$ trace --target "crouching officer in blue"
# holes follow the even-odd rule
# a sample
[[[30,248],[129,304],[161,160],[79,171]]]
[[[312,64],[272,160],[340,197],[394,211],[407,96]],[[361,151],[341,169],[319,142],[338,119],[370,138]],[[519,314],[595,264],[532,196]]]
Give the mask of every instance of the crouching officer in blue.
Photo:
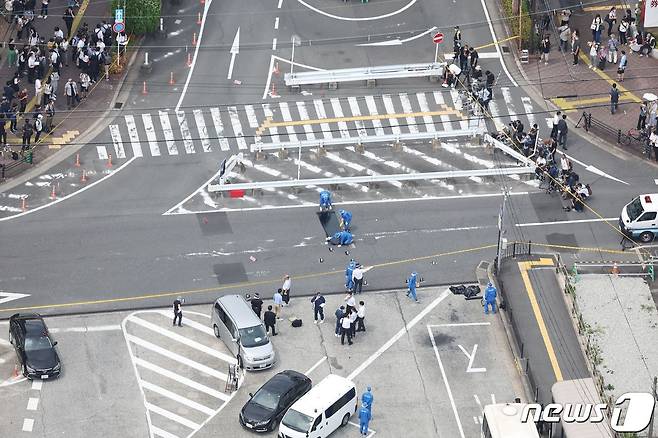
[[[352,213],[348,211],[340,209],[339,213],[340,217],[340,222],[341,228],[345,231],[349,231],[350,229],[352,217]]]
[[[489,305],[492,309],[492,313],[496,314],[496,304],[497,290],[490,281],[485,291],[484,300],[484,313],[487,314],[489,313]]]
[[[349,245],[353,243],[353,238],[352,234],[348,231],[340,231],[331,236],[326,239],[330,244],[341,246],[345,245]]]
[[[320,203],[319,201],[320,209],[321,211],[330,210],[332,207],[331,193],[328,191],[324,190],[320,192]]]

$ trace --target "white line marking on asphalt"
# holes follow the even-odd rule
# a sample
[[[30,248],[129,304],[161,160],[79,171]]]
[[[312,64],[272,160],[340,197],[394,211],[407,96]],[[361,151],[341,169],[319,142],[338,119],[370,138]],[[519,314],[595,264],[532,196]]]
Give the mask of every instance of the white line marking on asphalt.
[[[413,111],[412,105],[407,93],[399,93],[398,95],[403,109],[403,113],[411,114]],[[416,121],[414,117],[406,117],[407,127],[410,132],[415,134],[419,132],[418,128],[416,125]]]
[[[384,103],[386,112],[388,114],[394,114],[396,113],[394,105],[392,100],[391,95],[387,94],[382,95],[382,99]],[[401,133],[398,120],[395,118],[390,118],[389,121],[393,134],[398,135]]]
[[[346,378],[350,380],[353,380],[386,351],[419,322],[446,298],[452,293],[447,289],[436,298],[421,311],[384,344],[349,375]]]
[[[271,142],[275,143],[279,143],[280,142],[280,138],[278,134],[278,128],[276,127],[271,127],[269,128],[268,128],[270,136]],[[273,119],[274,115],[274,114],[271,108],[271,105],[266,103],[267,104],[262,104],[263,109],[265,117]]]
[[[135,121],[133,115],[124,115],[127,127],[131,144],[133,155],[137,157],[142,157],[143,155]]]
[[[316,12],[327,17],[332,18],[339,20],[346,21],[371,21],[383,19],[391,17],[401,13],[405,11],[415,4],[418,0],[411,0],[409,3],[397,10],[389,13],[377,16],[363,17],[356,18],[354,17],[345,17],[334,15],[319,9],[309,4],[302,0],[297,0],[299,3]]]
[[[307,376],[312,372],[319,366],[327,359],[327,356],[323,356],[322,358],[318,360],[315,364],[304,373]]]
[[[229,363],[237,363],[236,359],[226,354],[195,341],[191,339],[173,332],[155,324],[149,322],[134,315],[128,316],[128,321],[141,326],[158,334],[163,336],[199,351]]]
[[[145,129],[150,151],[152,156],[160,156],[160,151],[155,130],[153,123],[152,118],[150,114],[142,114],[142,118],[143,124]]]
[[[34,390],[40,391],[42,388],[43,382],[39,380],[40,381],[32,381],[32,384],[31,389]]]
[[[262,97],[263,100],[266,99],[271,90],[270,91],[270,87],[274,66],[275,56],[271,54],[270,59],[270,63],[268,71],[267,79],[265,85],[264,91]]]
[[[148,402],[145,402],[146,409],[154,413],[162,416],[180,424],[194,430],[197,430],[202,426],[194,422],[165,409]]]
[[[194,154],[195,152],[194,145],[188,125],[184,111],[176,111],[177,118],[183,140],[185,150],[187,154]]]
[[[88,190],[104,181],[122,170],[133,162],[137,157],[132,157],[113,172],[106,175],[102,178],[93,182],[92,183],[81,188],[80,189],[61,198],[59,198],[47,204],[45,204],[30,210],[24,211],[15,215],[6,217],[0,218],[0,222],[7,221],[40,211],[41,210],[57,204],[73,197]]]
[[[443,130],[448,132],[453,130],[452,122],[449,115],[445,114],[441,114],[440,118]],[[442,93],[438,91],[434,91],[433,94],[434,99],[437,106],[441,106],[445,105],[445,101]]]
[[[197,128],[202,145],[203,152],[212,152],[209,139],[207,128],[205,122],[204,116],[202,110],[198,109],[194,109],[193,112],[194,117]]]
[[[331,98],[330,101],[335,118],[343,118],[344,116],[340,102],[339,98]],[[350,136],[349,130],[346,121],[340,121],[336,124],[338,124],[340,134],[342,138],[349,138]]]
[[[169,399],[179,403],[203,413],[207,415],[212,415],[214,412],[214,410],[194,401],[154,384],[144,380],[140,379],[139,383],[141,384],[143,388],[149,390]]]
[[[569,155],[562,151],[557,151],[561,154],[569,158],[570,160],[579,164],[585,168],[585,170],[595,174],[612,180],[626,185],[630,184],[606,173],[596,167],[592,165],[589,165]]]
[[[462,106],[462,104],[457,90],[451,88],[450,91],[450,95],[453,102],[454,108],[459,108],[462,112],[463,110],[461,104]],[[459,120],[460,128],[463,129],[468,129],[468,121],[466,120],[461,119]]]
[[[310,118],[306,109],[304,101],[297,101],[296,104],[299,115],[301,120],[309,120]],[[303,126],[306,136],[307,140],[315,140],[315,136],[312,125],[304,124]]]
[[[281,9],[283,1],[284,0],[279,0],[278,3],[277,8],[280,9]]]
[[[272,43],[272,50],[275,51],[277,47],[277,38],[273,38]]]
[[[115,158],[119,158],[121,159],[126,158],[125,152],[118,125],[109,125],[110,132],[112,139],[115,152]]]
[[[239,45],[240,31],[240,27],[238,27],[231,48],[229,52],[231,56],[230,59],[228,72],[227,79],[231,80],[235,62],[236,57],[239,53]]]
[[[460,434],[461,438],[465,438],[463,429],[456,406],[452,392],[446,375],[445,370],[440,357],[432,331],[432,328],[428,326],[427,328],[428,332],[434,351],[437,360],[439,365],[441,374],[446,388],[449,399],[457,424]],[[449,291],[444,292],[448,293]]]
[[[25,418],[23,422],[22,431],[28,432],[32,432],[34,424],[34,419]]]
[[[370,115],[379,115],[374,96],[370,95],[365,96],[365,100],[368,111]],[[373,119],[372,122],[373,126],[375,129],[375,133],[377,136],[381,136],[385,135],[385,130],[384,132],[383,126],[380,119]]]
[[[39,398],[31,397],[28,399],[27,408],[25,408],[29,411],[36,411],[38,406]]]
[[[189,387],[207,394],[213,397],[227,402],[231,397],[219,391],[194,381],[188,378],[149,362],[140,358],[134,358],[136,365],[154,372]]]
[[[202,19],[201,26],[199,30],[199,35],[196,46],[194,52],[193,58],[188,73],[181,95],[175,108],[176,113],[178,111],[185,97],[191,78],[193,74],[199,51],[202,44],[202,40],[208,12],[211,6],[212,0],[208,0],[205,2],[204,9]]]
[[[118,331],[122,330],[120,325],[104,325],[100,326],[91,326],[75,327],[53,328],[49,328],[50,333],[63,333],[67,332],[72,333],[91,333],[95,332]]]
[[[478,344],[474,344],[473,351],[469,354],[462,345],[459,344],[458,346],[462,352],[466,355],[469,361],[468,363],[466,372],[469,373],[479,373],[486,372],[486,368],[472,368],[472,367],[477,350],[478,346]]]
[[[316,111],[317,119],[326,119],[327,117],[324,107],[324,102],[320,99],[315,99],[313,100],[315,111]],[[333,138],[330,125],[327,123],[321,123],[320,125],[323,135],[325,139],[331,139]]]
[[[169,358],[187,366],[195,369],[213,377],[226,381],[227,377],[225,373],[223,373],[197,362],[184,357],[152,343],[135,336],[125,333],[126,339],[134,344],[138,345],[161,355]]]
[[[210,110],[213,121],[214,126],[216,131],[219,142],[220,147],[222,151],[226,151],[230,150],[230,146],[228,141],[223,134],[224,130],[223,123],[221,117],[220,109],[216,107],[212,107]]]
[[[348,99],[350,110],[353,116],[361,116],[361,112],[358,103],[357,98],[351,95]],[[354,120],[357,129],[357,133],[359,137],[368,137],[367,131],[364,124],[362,120]]]
[[[492,404],[496,404],[496,399],[494,394],[491,394],[491,398]]]
[[[524,107],[524,111],[529,123],[530,127],[532,127],[536,122],[535,115],[533,114],[534,110],[532,102],[530,98],[531,97],[523,96],[521,99]]]
[[[252,128],[257,128],[260,126],[259,125],[255,110],[253,106],[254,105],[245,105],[244,107],[248,120],[249,126]]]
[[[433,27],[416,35],[403,39],[402,40],[398,38],[374,42],[370,43],[358,44],[356,45],[359,47],[375,46],[373,47],[381,46],[399,46],[411,41],[421,38],[437,29],[434,25]]]
[[[489,326],[491,322],[475,322],[471,323],[454,323],[436,324],[432,324],[428,326],[430,327],[451,327],[472,326]]]
[[[654,179],[654,182],[657,186],[658,184],[658,179]]]
[[[557,225],[576,224],[583,223],[606,222],[614,222],[618,221],[619,217],[610,217],[608,218],[604,218],[582,219],[577,220],[555,221],[540,222],[526,223],[517,223],[516,226],[521,227],[546,226],[549,225]]]
[[[280,21],[279,17],[275,17],[275,21],[274,28],[276,30],[278,30],[279,26],[279,21]]]
[[[162,438],[181,438],[176,435],[170,433],[166,431],[155,426],[151,426],[151,432],[152,432],[154,436],[158,436]]]
[[[96,146],[97,151],[99,159],[102,160],[107,160],[108,158],[107,150],[105,146]]]
[[[479,398],[475,393],[473,396],[475,401],[478,406],[480,412],[484,411],[483,410],[483,407]]]
[[[280,102],[279,105],[281,112],[282,118],[283,116],[284,121],[288,122],[292,121],[292,117],[290,112],[289,107],[287,102]],[[293,142],[298,141],[295,131],[293,126],[285,126],[289,137],[289,141]]]
[[[168,112],[163,111],[159,111],[159,117],[166,143],[169,156],[170,155],[178,155],[178,151],[175,142],[173,132],[169,118]]]
[[[416,93],[416,97],[418,101],[421,112],[429,112],[430,110],[429,105],[426,98],[426,94],[423,92]],[[432,116],[426,115],[423,118],[424,125],[427,132],[436,132]]]
[[[230,119],[233,130],[236,137],[237,144],[239,149],[242,150],[248,149],[246,142],[243,136],[242,128],[238,113],[237,107],[231,105],[228,109]]]
[[[518,87],[518,85],[509,72],[504,61],[502,57],[501,51],[498,43],[498,39],[494,31],[492,22],[487,8],[484,0],[480,0],[485,15],[495,48],[496,48],[496,52],[501,61],[500,62],[502,67],[512,84],[516,87]]]

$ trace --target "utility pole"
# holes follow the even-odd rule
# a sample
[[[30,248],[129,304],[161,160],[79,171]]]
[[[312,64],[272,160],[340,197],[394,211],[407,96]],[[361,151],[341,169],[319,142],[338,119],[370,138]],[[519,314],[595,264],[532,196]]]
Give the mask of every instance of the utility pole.
[[[500,212],[498,218],[498,236],[497,247],[496,268],[496,272],[500,272],[502,249],[502,242],[504,227],[504,219],[506,208],[506,204],[508,196],[507,190],[504,190],[502,202]]]

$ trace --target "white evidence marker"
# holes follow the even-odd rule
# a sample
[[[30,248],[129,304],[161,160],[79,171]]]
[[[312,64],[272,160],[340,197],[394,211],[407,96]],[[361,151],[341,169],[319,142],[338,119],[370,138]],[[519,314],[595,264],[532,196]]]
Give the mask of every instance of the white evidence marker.
[[[178,151],[174,140],[173,131],[170,122],[168,113],[164,111],[159,111],[159,117],[166,143],[169,156],[170,155],[178,155]]]
[[[114,147],[115,153],[115,158],[124,158],[126,157],[121,136],[118,125],[109,125],[110,132],[112,139]]]
[[[210,110],[213,122],[218,138],[221,150],[226,151],[230,150],[230,146],[228,141],[223,135],[224,128],[222,123],[220,109],[213,106]]]
[[[160,156],[160,151],[153,123],[152,118],[150,114],[142,114],[142,119],[145,129],[150,151],[152,156]]]
[[[202,145],[203,152],[211,152],[212,150],[210,145],[210,141],[208,137],[208,134],[203,113],[200,109],[194,109],[193,113],[199,134]]]

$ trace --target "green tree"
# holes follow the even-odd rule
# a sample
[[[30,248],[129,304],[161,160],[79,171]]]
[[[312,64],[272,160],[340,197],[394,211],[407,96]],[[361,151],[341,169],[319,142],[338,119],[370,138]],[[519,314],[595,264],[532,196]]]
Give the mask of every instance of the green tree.
[[[125,7],[124,16],[127,33],[140,35],[156,31],[159,26],[159,22],[161,15],[161,0],[112,0],[112,10]]]

